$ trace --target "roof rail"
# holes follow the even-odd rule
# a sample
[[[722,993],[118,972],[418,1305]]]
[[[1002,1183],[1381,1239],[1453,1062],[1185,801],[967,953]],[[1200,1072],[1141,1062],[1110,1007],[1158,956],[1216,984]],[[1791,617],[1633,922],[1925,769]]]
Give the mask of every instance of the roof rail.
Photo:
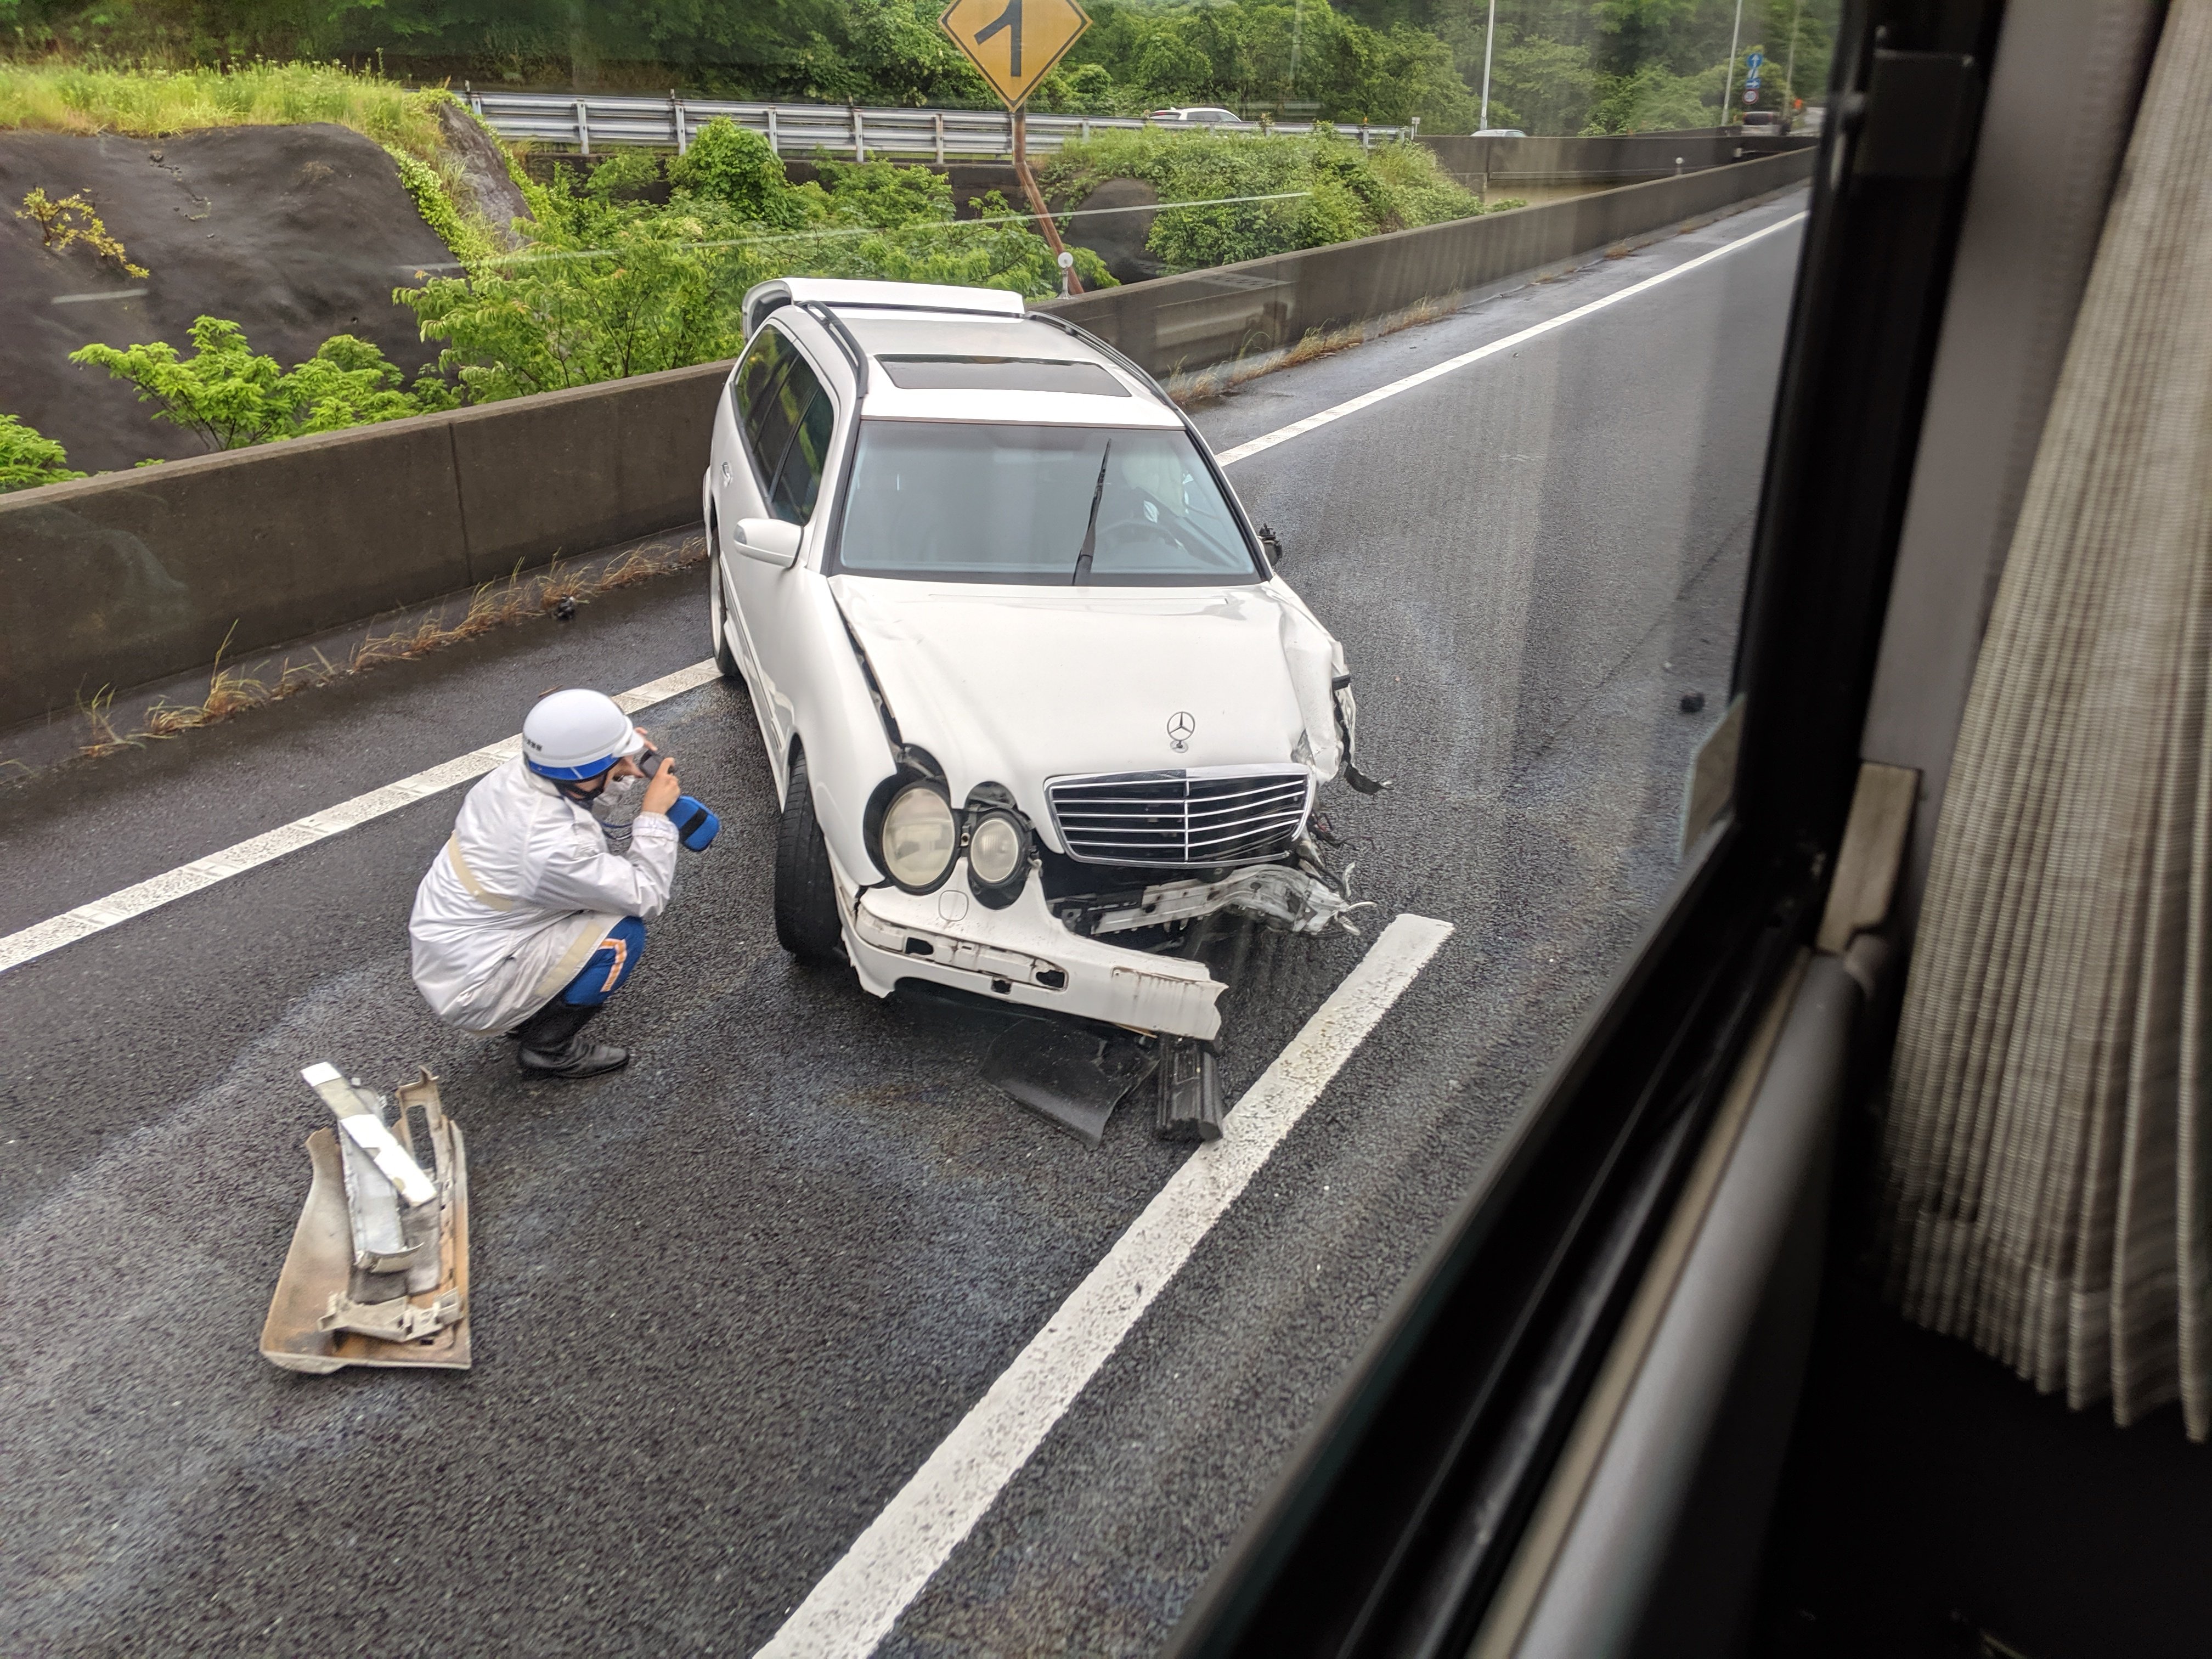
[[[867,358],[865,352],[843,320],[827,305],[818,301],[806,300],[799,302],[799,308],[822,324],[833,337],[841,349],[849,359],[854,374],[856,398],[866,398],[868,389]]]
[[[742,306],[744,331],[749,337],[769,313],[787,304],[861,305],[881,307],[940,309],[1018,318],[1027,309],[1021,295],[1008,290],[953,285],[847,279],[787,277],[759,283],[745,294]]]

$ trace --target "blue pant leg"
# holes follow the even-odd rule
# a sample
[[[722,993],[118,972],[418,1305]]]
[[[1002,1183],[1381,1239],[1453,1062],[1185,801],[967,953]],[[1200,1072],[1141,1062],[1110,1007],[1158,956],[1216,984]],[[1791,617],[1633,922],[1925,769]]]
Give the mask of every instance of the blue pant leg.
[[[622,988],[635,973],[645,952],[646,927],[637,917],[624,917],[613,927],[582,969],[562,991],[558,1000],[573,1006],[597,1006]]]

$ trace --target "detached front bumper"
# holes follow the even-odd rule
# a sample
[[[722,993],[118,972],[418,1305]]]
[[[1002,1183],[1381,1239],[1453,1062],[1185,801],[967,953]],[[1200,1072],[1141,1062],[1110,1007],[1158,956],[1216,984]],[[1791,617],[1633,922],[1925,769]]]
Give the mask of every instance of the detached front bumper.
[[[1215,1002],[1224,987],[1199,963],[1131,950],[1071,932],[1048,909],[1039,881],[1030,879],[1013,904],[999,911],[984,907],[968,890],[964,860],[935,893],[917,896],[888,885],[857,891],[839,878],[847,949],[862,985],[877,996],[888,995],[900,980],[919,980],[1013,1003],[1148,1031],[1211,1041],[1221,1024]]]

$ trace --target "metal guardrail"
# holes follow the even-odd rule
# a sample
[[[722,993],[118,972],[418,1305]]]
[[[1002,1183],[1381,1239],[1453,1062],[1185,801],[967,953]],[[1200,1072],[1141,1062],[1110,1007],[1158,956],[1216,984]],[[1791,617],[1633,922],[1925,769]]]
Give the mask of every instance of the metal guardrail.
[[[925,158],[937,161],[1011,157],[1012,122],[1006,112],[847,106],[665,98],[471,91],[466,99],[472,110],[501,137],[573,146],[582,154],[618,146],[648,146],[684,151],[704,123],[720,117],[763,135],[780,155],[848,154],[862,161],[878,155]],[[1072,137],[1088,137],[1093,131],[1158,125],[1201,131],[1200,123],[1157,123],[1135,118],[1030,113],[1025,144],[1030,152],[1055,151]],[[1216,131],[1309,133],[1314,124],[1237,121],[1203,124]],[[1359,125],[1339,127],[1346,137],[1357,134],[1363,147],[1412,135],[1411,128]]]

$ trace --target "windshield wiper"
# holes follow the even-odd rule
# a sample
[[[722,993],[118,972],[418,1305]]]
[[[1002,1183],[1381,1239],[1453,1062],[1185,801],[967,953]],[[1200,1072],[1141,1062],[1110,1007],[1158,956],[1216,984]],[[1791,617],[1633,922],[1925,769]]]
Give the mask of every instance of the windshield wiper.
[[[1106,444],[1090,507],[1085,534],[1075,562],[1070,585],[1079,585],[1086,581],[1090,574],[1095,550],[1097,522],[1111,447],[1110,438]]]

